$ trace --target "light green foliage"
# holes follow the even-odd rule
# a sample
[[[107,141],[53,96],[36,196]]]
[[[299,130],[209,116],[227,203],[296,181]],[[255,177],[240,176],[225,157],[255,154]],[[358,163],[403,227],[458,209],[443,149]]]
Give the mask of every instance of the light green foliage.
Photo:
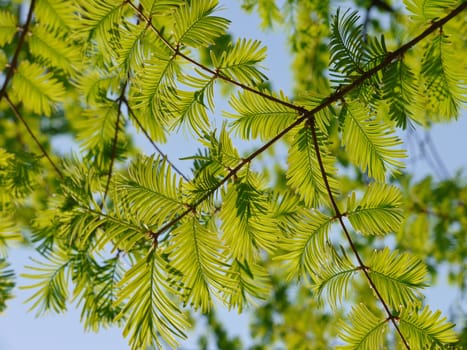
[[[0,30],[0,45],[2,46],[10,42],[13,38],[17,30],[17,19],[15,15],[7,11],[1,11],[0,14],[0,23],[1,21]]]
[[[124,336],[129,334],[132,340],[131,349],[139,349],[154,342],[156,346],[161,346],[161,337],[171,348],[177,344],[176,337],[184,337],[184,330],[188,325],[187,319],[177,304],[171,299],[171,295],[176,293],[176,286],[172,285],[167,262],[163,255],[151,250],[144,256],[140,257],[139,261],[129,270],[125,274],[120,283],[120,289],[117,302],[124,305],[116,319],[125,318],[125,326],[123,330]]]
[[[397,173],[399,168],[404,166],[398,159],[405,157],[405,152],[400,149],[393,149],[402,143],[394,134],[390,124],[378,119],[371,115],[360,106],[351,104],[343,107],[341,119],[344,119],[342,142],[349,156],[349,159],[362,169],[363,172],[367,172],[369,176],[374,178],[376,181],[383,182],[388,168]]]
[[[4,311],[7,306],[6,301],[12,297],[11,293],[15,285],[14,276],[15,278],[14,271],[8,268],[9,266],[7,262],[2,258],[0,258],[0,311]]]
[[[292,145],[289,150],[289,157],[288,159],[289,167],[287,176],[289,185],[300,195],[306,206],[311,207],[317,206],[322,203],[328,201],[326,186],[320,170],[318,155],[314,147],[315,141],[318,142],[310,127],[306,126],[298,131],[294,136],[294,140]],[[334,162],[331,156],[323,146],[321,157],[329,176],[329,179],[332,192],[336,192],[338,184],[334,177],[332,177],[335,172],[334,166]],[[306,171],[307,176],[303,176],[303,171]]]
[[[341,9],[334,11],[336,1],[287,1],[283,9],[275,0],[243,1],[244,9],[258,12],[264,28],[277,27],[290,31],[295,74],[295,94],[290,96],[268,81],[264,64],[268,50],[260,41],[248,38],[233,39],[217,0],[64,0],[38,0],[29,2],[3,1],[0,6],[0,64],[2,71],[0,99],[0,312],[13,294],[14,274],[7,261],[12,243],[27,242],[42,255],[27,266],[29,305],[38,315],[64,312],[71,303],[79,308],[84,329],[96,331],[111,326],[121,327],[131,349],[176,348],[200,314],[206,316],[214,336],[203,335],[198,345],[205,350],[215,338],[219,348],[244,349],[241,339],[231,340],[212,312],[218,303],[233,311],[252,313],[253,349],[279,348],[302,349],[402,349],[447,348],[458,341],[454,325],[424,304],[423,293],[438,270],[438,262],[448,266],[452,283],[465,293],[467,191],[462,174],[437,184],[429,178],[416,182],[403,170],[406,148],[396,130],[458,118],[465,95],[463,65],[457,61],[466,55],[461,16],[467,5],[458,1],[405,1],[409,15],[391,2],[355,2],[370,8],[365,12]],[[175,136],[186,154],[180,161],[162,151],[158,145]],[[153,148],[142,150],[134,146],[134,137],[145,138]],[[257,148],[246,154],[243,141],[255,140]],[[73,146],[55,145],[62,135],[73,141]],[[380,21],[372,16],[374,6],[388,17]],[[226,111],[218,109],[222,98],[230,103]],[[67,146],[79,153],[70,155]]]
[[[347,205],[347,215],[354,228],[363,234],[385,235],[389,233],[398,231],[403,217],[401,206],[402,200],[400,190],[396,187],[378,183],[374,183],[369,185],[362,199],[357,203],[354,192],[349,198]]]
[[[420,344],[425,344],[431,348],[436,349],[445,349],[445,343],[456,342],[456,337],[455,333],[452,329],[453,325],[446,322],[441,322],[445,319],[440,320],[440,311],[432,312],[426,305],[421,311],[417,312],[411,308],[403,309],[400,315],[400,322],[401,330],[406,332],[409,335],[410,343],[413,347],[417,347]]]
[[[52,107],[55,107],[57,103],[61,102],[64,96],[64,87],[58,80],[54,78],[52,73],[47,71],[42,67],[36,63],[31,63],[27,61],[23,61],[19,66],[12,82],[12,91],[14,95],[19,101],[24,102],[24,99],[27,95],[27,101],[31,103],[24,104],[34,112],[40,114],[44,114],[48,117],[52,112]]]
[[[211,57],[214,67],[222,74],[241,83],[250,84],[250,83],[257,84],[267,79],[268,78],[255,67],[257,63],[263,61],[266,57],[266,48],[261,46],[261,42],[243,39],[239,39],[235,44],[229,46],[226,51],[224,51],[221,57],[217,59],[213,54]]]
[[[231,98],[230,103],[237,113],[226,113],[226,116],[235,119],[232,124],[238,135],[244,139],[256,138],[258,137],[262,140],[268,140],[275,136],[281,131],[292,123],[296,118],[296,112],[282,105],[270,102],[263,99],[258,100],[254,94],[246,91],[237,96],[233,95]],[[279,97],[287,102],[287,99],[282,92]]]
[[[373,314],[364,304],[360,304],[353,307],[349,317],[351,324],[341,324],[343,332],[341,335],[342,338],[348,345],[338,347],[341,349],[379,349],[383,348],[384,340],[388,325],[386,320]]]
[[[331,218],[317,211],[311,211],[297,217],[296,222],[289,227],[290,235],[281,241],[281,249],[286,253],[279,257],[292,262],[286,265],[289,278],[297,276],[298,277],[307,273],[313,273],[321,263],[319,254],[314,253],[324,250],[325,244],[330,227],[331,222]]]
[[[392,308],[399,308],[417,303],[417,298],[419,293],[418,288],[422,288],[426,286],[426,269],[420,260],[408,254],[400,254],[396,251],[391,253],[387,248],[381,251],[376,251],[369,257],[368,262],[369,274],[378,290],[383,293],[383,297]],[[393,291],[388,294],[387,291]]]

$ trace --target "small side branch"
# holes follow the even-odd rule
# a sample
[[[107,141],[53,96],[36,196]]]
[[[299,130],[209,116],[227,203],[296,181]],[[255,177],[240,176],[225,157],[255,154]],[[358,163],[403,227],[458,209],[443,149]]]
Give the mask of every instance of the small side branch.
[[[16,68],[18,62],[19,54],[23,46],[27,33],[28,33],[33,14],[35,4],[35,0],[31,0],[28,12],[26,21],[23,27],[22,26],[22,31],[18,41],[18,44],[16,48],[12,59],[10,63],[9,68],[6,74],[5,80],[2,87],[0,91],[0,101],[6,95],[6,91],[8,84],[11,79]]]
[[[395,318],[386,302],[383,298],[380,292],[369,275],[368,268],[364,263],[343,220],[343,215],[340,210],[331,189],[325,167],[321,157],[321,153],[317,138],[316,129],[316,122],[314,116],[310,116],[309,123],[312,132],[314,149],[316,154],[321,174],[323,180],[332,206],[336,217],[337,217],[352,251],[357,260],[359,269],[363,272],[371,288],[375,293],[392,323],[400,337],[406,349],[410,350],[410,347],[404,335],[401,331],[397,323]]]
[[[47,159],[54,169],[56,173],[61,177],[59,178],[63,178],[63,175],[55,163],[51,158],[47,151],[37,138],[35,135],[27,122],[21,114],[18,109],[11,100],[8,95],[9,94],[4,94],[4,96],[9,106],[18,120],[22,122],[26,129],[29,134],[41,151],[42,153]]]
[[[181,176],[184,180],[188,182],[189,178],[179,169],[173,163],[163,151],[157,145],[151,137],[148,132],[141,123],[140,121],[129,104],[128,100],[124,97],[124,101],[129,113],[130,117],[135,121],[139,128],[140,128],[147,139],[151,144],[156,151],[167,161],[177,174]]]
[[[107,176],[106,184],[103,199],[103,204],[107,197],[113,172],[113,168],[116,156],[117,147],[118,139],[118,133],[120,125],[120,120],[122,112],[121,109],[124,98],[125,93],[127,84],[128,84],[128,79],[123,85],[121,93],[118,99],[118,105],[117,116],[115,124],[115,129],[114,136],[112,141],[111,156],[109,168]]]
[[[342,99],[349,93],[395,60],[400,58],[407,51],[429,35],[440,28],[449,21],[461,13],[467,6],[467,1],[456,8],[443,18],[432,23],[426,30],[394,52],[388,54],[384,60],[378,65],[367,71],[357,78],[350,84],[339,88],[319,105],[310,110],[304,108],[272,96],[266,95],[260,91],[244,85],[229,78],[226,81],[251,92],[297,111],[299,116],[294,122],[284,129],[268,142],[245,158],[220,181],[218,185],[191,205],[191,208],[184,211],[177,217],[160,228],[155,234],[159,235],[172,227],[195,208],[214,193],[218,189],[234,176],[237,172],[254,159],[268,149],[290,131],[301,124],[305,121],[311,119],[315,124],[315,115],[319,112],[330,106],[334,103]],[[176,48],[172,46],[152,24],[151,20],[137,7],[130,0],[128,3],[136,12],[154,31],[164,43],[174,52],[176,52]],[[204,70],[223,79],[218,72],[207,67],[187,56],[180,54],[180,56]],[[389,308],[380,295],[380,299],[384,304],[388,315],[391,316]],[[335,213],[343,225],[342,215],[339,211]],[[394,318],[391,317],[396,328],[401,335],[400,331],[395,322]],[[365,266],[360,258],[359,263],[363,268]],[[338,207],[334,201],[333,206]],[[353,247],[356,253],[356,249],[352,242]],[[350,238],[346,228],[347,236]],[[327,183],[327,177],[324,178]]]

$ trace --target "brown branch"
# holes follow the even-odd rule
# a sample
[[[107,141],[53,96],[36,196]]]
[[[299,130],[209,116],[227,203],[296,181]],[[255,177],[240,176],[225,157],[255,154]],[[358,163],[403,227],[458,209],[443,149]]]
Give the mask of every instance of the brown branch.
[[[467,1],[461,4],[447,15],[439,20],[434,22],[424,31],[416,37],[402,46],[394,52],[389,53],[383,61],[358,77],[351,84],[341,87],[327,98],[318,106],[310,110],[305,109],[305,108],[264,93],[251,87],[236,81],[196,61],[190,57],[180,52],[179,48],[172,45],[152,23],[151,19],[147,17],[143,12],[130,1],[126,1],[156,34],[159,38],[171,51],[203,70],[229,83],[269,100],[295,110],[303,116],[291,125],[292,126],[289,130],[311,116],[328,107],[333,103],[341,99],[351,91],[378,72],[404,55],[407,51],[429,35],[440,28],[450,20],[462,12],[467,6]]]
[[[443,18],[432,23],[426,30],[394,52],[388,54],[382,62],[357,78],[349,85],[341,87],[328,97],[321,104],[310,110],[304,108],[282,100],[273,96],[267,95],[260,91],[244,85],[233,80],[222,76],[215,71],[195,61],[189,57],[180,53],[178,49],[172,46],[169,41],[163,37],[161,33],[152,23],[150,19],[146,16],[129,0],[128,3],[137,13],[154,31],[167,47],[200,68],[218,77],[239,87],[277,103],[288,107],[298,112],[301,116],[294,122],[284,129],[268,142],[245,158],[222,179],[217,186],[209,191],[178,216],[167,223],[158,230],[154,235],[157,237],[164,232],[176,224],[213,193],[223,185],[248,163],[266,150],[288,133],[291,130],[306,120],[314,117],[315,114],[328,107],[333,103],[342,99],[347,94],[365,81],[403,55],[407,51],[426,37],[441,27],[450,20],[462,12],[467,7],[467,3],[463,3]]]
[[[131,107],[130,108],[129,101],[125,98],[123,98],[131,118],[133,118],[138,126],[140,128],[147,139],[151,144],[153,147],[164,159],[172,168],[178,174],[186,181],[188,182],[189,180],[187,176],[180,170],[175,166],[175,165],[161,149],[157,145],[151,137],[148,132],[143,126]]]
[[[325,167],[321,157],[321,153],[317,139],[315,117],[313,116],[309,118],[310,124],[309,126],[312,132],[314,149],[316,154],[321,174],[323,180],[336,217],[337,217],[352,251],[357,259],[359,267],[363,272],[370,286],[383,306],[384,309],[400,337],[406,349],[410,350],[410,347],[405,337],[398,326],[396,321],[396,317],[392,314],[390,308],[383,298],[381,294],[371,278],[368,271],[368,267],[364,263],[355,245],[343,220],[344,214],[341,213],[331,189]]]
[[[111,156],[109,168],[107,176],[106,184],[103,199],[103,203],[105,202],[108,192],[110,185],[112,175],[113,171],[113,166],[115,161],[118,138],[118,134],[121,115],[122,114],[121,109],[124,98],[126,87],[128,83],[127,79],[123,85],[121,93],[118,99],[118,107],[116,123],[114,136],[112,141]]]
[[[18,41],[18,44],[15,50],[12,60],[9,65],[9,68],[6,74],[5,80],[2,87],[0,91],[0,101],[6,94],[7,85],[13,76],[14,71],[17,65],[20,52],[22,48],[27,34],[29,30],[29,28],[32,18],[34,8],[35,4],[35,0],[31,0],[27,16],[26,22],[22,28],[22,31]]]
[[[27,131],[41,151],[44,156],[45,156],[56,172],[63,179],[63,175],[46,150],[37,138],[28,124],[17,108],[6,93],[5,92],[4,96],[9,106],[12,110],[17,119],[21,121],[25,127]]]

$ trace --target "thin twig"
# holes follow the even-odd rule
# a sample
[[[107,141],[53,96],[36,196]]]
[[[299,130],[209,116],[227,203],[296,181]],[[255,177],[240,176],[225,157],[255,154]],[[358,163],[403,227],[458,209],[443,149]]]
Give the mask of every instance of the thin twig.
[[[364,263],[355,245],[343,220],[343,215],[340,210],[331,189],[325,167],[321,155],[321,153],[317,138],[315,120],[314,115],[309,119],[310,123],[309,126],[312,132],[314,149],[316,154],[321,174],[323,180],[336,217],[337,217],[352,251],[357,259],[359,267],[362,270],[372,289],[383,306],[384,309],[400,337],[406,349],[410,350],[410,347],[405,337],[398,326],[395,317],[391,312],[390,308],[383,298],[381,294],[371,278],[368,271],[368,267]]]
[[[243,89],[279,104],[291,108],[304,116],[298,121],[302,122],[309,117],[326,108],[335,102],[341,99],[351,91],[378,72],[404,55],[404,53],[417,44],[429,35],[440,28],[450,20],[462,12],[467,6],[467,1],[461,4],[447,15],[439,20],[434,22],[424,31],[416,37],[402,46],[394,52],[390,52],[382,62],[364,73],[353,81],[351,84],[341,87],[332,94],[318,106],[310,110],[292,103],[270,95],[234,80],[217,71],[210,68],[184,54],[176,47],[172,45],[152,23],[152,20],[143,13],[130,1],[127,2],[156,34],[163,43],[174,53],[203,70],[211,74],[216,77]]]
[[[130,1],[126,2],[137,12],[138,17],[142,18],[147,24],[156,34],[163,43],[176,55],[182,58],[203,70],[209,73],[213,76],[225,81],[240,88],[261,96],[264,98],[288,107],[301,113],[305,113],[306,109],[275,97],[267,94],[261,91],[239,82],[225,75],[220,72],[210,68],[195,60],[180,51],[180,48],[171,44],[154,25],[151,19],[146,16],[139,8]]]
[[[108,192],[110,185],[112,175],[113,171],[113,166],[115,161],[118,139],[118,135],[120,120],[122,113],[121,109],[124,99],[125,91],[128,83],[127,79],[123,85],[121,93],[118,99],[118,107],[116,123],[114,136],[112,142],[111,156],[110,163],[107,176],[106,184],[103,197],[103,203],[105,202]]]
[[[357,78],[351,84],[342,87],[325,99],[321,104],[310,110],[295,105],[272,96],[266,95],[260,91],[247,87],[245,89],[279,104],[285,105],[298,112],[301,116],[294,122],[284,129],[269,141],[245,158],[220,181],[217,186],[209,191],[180,214],[160,228],[155,234],[156,238],[158,236],[176,224],[223,185],[247,164],[270,147],[284,136],[291,130],[299,125],[304,121],[312,117],[313,119],[315,114],[328,107],[333,103],[341,99],[347,94],[361,84],[400,57],[412,47],[460,13],[467,7],[467,3],[463,3],[443,18],[438,21],[433,22],[428,28],[419,35],[395,51],[391,53],[378,65],[374,67]],[[171,45],[151,23],[151,21],[132,4],[130,0],[128,2],[137,12],[151,27],[165,44],[169,47],[173,49]],[[213,72],[210,68],[206,67],[200,63],[196,63],[197,66],[209,72]],[[238,83],[234,84],[241,87],[244,85]],[[218,78],[223,78],[217,74]],[[190,57],[190,62],[193,61]]]
[[[157,145],[151,137],[148,132],[143,126],[140,121],[137,117],[133,110],[130,106],[128,100],[124,97],[124,101],[130,115],[135,121],[139,128],[140,128],[147,139],[151,144],[156,151],[158,152],[177,174],[179,174],[184,180],[188,182],[189,180],[187,176],[179,169],[175,166],[175,165],[161,149]]]
[[[58,175],[62,178],[63,178],[63,174],[62,173],[54,162],[51,158],[46,150],[37,138],[28,124],[17,108],[6,93],[5,92],[4,96],[9,106],[12,110],[17,119],[21,121],[32,138],[36,144],[40,149],[42,153],[48,160]]]
[[[26,36],[29,30],[29,28],[32,18],[34,8],[35,4],[35,0],[31,0],[28,12],[26,21],[23,27],[22,26],[22,31],[18,41],[18,44],[16,48],[12,59],[9,65],[9,68],[6,74],[4,82],[2,87],[0,91],[0,101],[6,94],[7,85],[12,77],[17,65],[20,52],[24,43]]]

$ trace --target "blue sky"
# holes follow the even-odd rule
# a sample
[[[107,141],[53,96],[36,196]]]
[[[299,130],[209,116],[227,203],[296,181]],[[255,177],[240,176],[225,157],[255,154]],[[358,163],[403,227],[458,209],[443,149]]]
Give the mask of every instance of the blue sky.
[[[33,312],[27,314],[28,306],[22,303],[31,292],[16,289],[17,298],[9,302],[7,311],[0,317],[0,350],[21,350],[25,349],[44,350],[92,350],[127,349],[127,341],[123,339],[119,329],[102,330],[97,334],[83,332],[83,328],[79,321],[79,313],[71,306],[68,313],[60,315],[49,315],[36,319]],[[292,83],[291,72],[289,68],[290,60],[286,46],[286,33],[280,32],[260,33],[258,17],[245,14],[239,7],[239,1],[224,1],[222,15],[232,20],[231,29],[235,36],[259,39],[268,47],[268,57],[263,66],[267,68],[267,74],[271,79],[275,89],[282,89],[287,93],[291,91]],[[464,153],[467,148],[467,122],[465,116],[457,123],[434,126],[431,136],[450,174],[453,175],[458,168],[467,166],[467,162]],[[450,301],[454,296],[449,289],[441,286],[429,288],[426,292],[429,303],[447,313]],[[180,141],[183,136],[179,135],[160,147],[174,160],[189,155],[196,145]],[[23,266],[29,263],[29,256],[35,256],[33,251],[22,249],[11,250],[10,260],[18,274],[24,271]],[[238,316],[221,311],[221,316],[229,321],[229,328],[238,334],[246,334],[248,316]],[[428,164],[422,161],[408,163],[408,170],[420,175],[432,172]],[[196,349],[196,345],[188,341],[183,344],[183,349]],[[180,167],[187,170],[190,166],[189,162],[175,161]],[[217,115],[222,108],[226,108],[226,102],[221,102]],[[415,155],[419,150],[409,149],[409,155]],[[141,141],[142,147],[149,149],[147,144]],[[22,284],[23,280],[19,278],[18,283]],[[61,145],[62,149],[69,146]],[[440,282],[444,278],[440,275]]]

